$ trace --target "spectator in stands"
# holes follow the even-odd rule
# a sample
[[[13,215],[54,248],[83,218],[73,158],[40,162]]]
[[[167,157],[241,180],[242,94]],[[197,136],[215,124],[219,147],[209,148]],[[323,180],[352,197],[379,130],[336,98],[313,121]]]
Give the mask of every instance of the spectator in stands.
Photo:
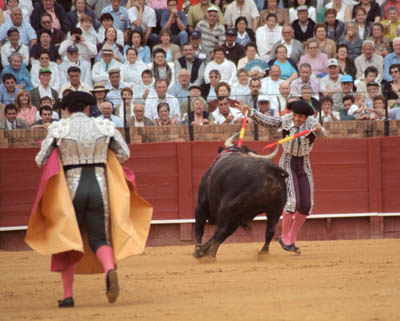
[[[311,1],[307,0],[295,0],[293,1],[293,5],[289,10],[289,22],[292,23],[298,18],[299,7],[307,7],[302,10],[306,10],[308,14],[308,16],[313,22],[317,22],[316,9],[312,6],[311,5]]]
[[[353,96],[344,96],[342,99],[342,108],[339,109],[339,117],[341,121],[348,120],[354,120],[354,117],[348,113],[350,109],[353,105],[354,104],[354,100]]]
[[[389,83],[392,79],[391,74],[390,76],[389,70],[390,66],[394,64],[400,64],[400,37],[397,37],[393,39],[393,52],[385,56],[384,61],[384,80],[388,81]]]
[[[325,8],[330,9],[334,9],[337,13],[335,18],[344,23],[345,22],[351,20],[351,9],[349,5],[348,4],[349,2],[341,0],[333,0],[327,4],[326,3]]]
[[[209,125],[210,123],[209,119],[210,115],[207,111],[207,104],[203,97],[196,97],[191,100],[191,107],[192,111],[187,116],[186,114],[185,124],[189,121],[191,125]]]
[[[63,61],[59,66],[60,74],[60,84],[64,84],[69,81],[68,70],[71,66],[77,66],[80,70],[81,78],[81,82],[87,84],[88,86],[92,86],[92,73],[91,66],[89,62],[85,60],[80,58],[79,47],[73,45],[69,47],[68,46],[66,56]],[[43,67],[48,67],[44,63]],[[58,88],[52,87],[56,90]],[[34,68],[35,64],[31,67]],[[50,62],[50,68],[52,68]],[[40,65],[42,66],[42,61]],[[54,71],[52,70],[52,71],[54,75]]]
[[[345,30],[345,26],[344,22],[341,21],[336,18],[337,14],[337,12],[335,9],[331,8],[326,10],[325,15],[326,22],[325,22],[327,26],[327,34],[328,38],[329,38],[336,42],[344,38]]]
[[[53,121],[57,121],[57,119],[52,118],[53,111],[51,107],[52,106],[44,105],[39,109],[40,119],[35,121],[31,126],[31,128],[42,128],[46,129],[50,126]]]
[[[11,11],[15,8],[21,8],[23,19],[23,21],[30,23],[30,12],[24,8],[20,6],[19,1],[20,0],[7,0],[7,10],[5,10],[3,11],[4,21],[2,21],[3,24],[5,20],[6,21],[10,21],[11,19],[10,14],[11,16]]]
[[[358,36],[355,22],[351,21],[347,21],[349,22],[346,22],[345,35],[343,39],[339,41],[339,44],[346,44],[348,48],[348,57],[352,60],[353,60],[361,54],[361,51],[362,41]]]
[[[221,76],[221,80],[231,84],[235,81],[236,77],[236,67],[234,63],[230,61],[225,58],[225,52],[224,47],[220,46],[215,48],[213,52],[214,56],[212,61],[207,64],[205,70],[205,75],[204,80],[206,84],[210,82],[209,76],[209,72],[216,69],[220,72]]]
[[[261,113],[265,115],[272,116],[279,116],[278,112],[272,109],[271,108],[269,99],[270,99],[268,95],[259,95],[257,99],[257,110]]]
[[[110,102],[106,101],[102,103],[100,107],[100,110],[102,114],[98,117],[96,118],[103,119],[107,119],[111,121],[117,128],[122,128],[123,126],[123,124],[122,119],[112,114],[113,110],[112,104]]]
[[[30,59],[31,63],[35,60],[39,60],[40,52],[43,50],[47,50],[49,54],[50,61],[60,64],[61,62],[61,58],[58,52],[58,48],[50,42],[52,41],[51,36],[51,32],[47,30],[42,30],[38,33],[39,41],[39,42],[32,46],[31,50],[30,51]]]
[[[87,4],[90,8],[94,10],[95,14],[97,19],[101,19],[101,11],[112,2],[109,0],[87,0]],[[125,3],[126,5],[126,1],[124,1]]]
[[[391,119],[400,120],[400,108],[399,106],[391,108],[388,112],[388,116],[390,120]]]
[[[378,23],[374,23],[371,28],[371,36],[366,39],[371,40],[374,42],[375,54],[377,54],[384,57],[389,53],[390,49],[390,42],[388,39],[384,38],[384,28],[382,24]]]
[[[63,7],[54,0],[43,0],[37,4],[32,12],[31,17],[31,23],[32,27],[36,30],[40,30],[40,18],[43,13],[48,12],[52,17],[52,28],[57,29],[62,29],[65,34],[72,29],[72,25],[70,20],[69,20],[68,16]]]
[[[297,7],[297,15],[298,19],[294,20],[292,23],[292,27],[294,31],[294,38],[303,43],[309,39],[313,37],[315,22],[311,19],[309,18],[308,7],[304,5]]]
[[[284,81],[280,76],[281,72],[280,68],[278,65],[274,64],[273,66],[272,64],[269,74],[269,76],[262,79],[261,82],[261,87],[260,92],[263,94],[269,95],[270,97],[269,101],[270,101],[275,97],[273,96],[279,95],[279,88],[280,84]]]
[[[11,20],[5,21],[3,25],[1,25],[0,30],[0,47],[4,44],[7,39],[7,34],[8,30],[12,28],[16,28],[19,32],[20,38],[20,42],[30,48],[37,42],[37,37],[35,31],[29,23],[30,22],[23,21],[22,12],[21,8],[14,8],[11,12]]]
[[[102,44],[105,40],[105,33],[108,28],[113,27],[114,18],[113,17],[110,13],[104,13],[103,15],[102,13],[100,20],[101,24],[98,30],[97,37],[97,42]],[[121,46],[125,45],[124,44],[124,35],[122,31],[118,29],[116,29],[117,35],[116,39],[116,43]]]
[[[372,82],[367,83],[367,96],[363,95],[365,99],[365,103],[367,107],[368,108],[372,109],[373,107],[373,101],[375,97],[379,95],[380,88],[379,84],[374,81]]]
[[[60,46],[58,51],[60,56],[64,59],[66,54],[67,50],[70,46],[74,46],[78,47],[81,59],[83,59],[89,62],[95,57],[97,53],[97,49],[95,45],[85,39],[82,35],[82,29],[74,27],[71,31],[71,38],[63,41]]]
[[[193,98],[197,97],[201,97],[202,91],[202,87],[193,85],[189,87],[189,91],[190,101],[191,102]],[[180,106],[181,110],[181,117],[183,120],[182,124],[183,123],[187,121],[187,117],[189,106],[189,99],[186,99],[186,100],[182,102]]]
[[[372,23],[367,23],[366,20],[366,12],[364,8],[360,7],[356,10],[355,17],[355,19],[357,34],[360,39],[365,40],[371,33],[371,29]]]
[[[16,96],[19,90],[20,89],[16,87],[16,80],[13,74],[9,73],[7,73],[2,76],[2,83],[0,86],[0,103],[4,105],[13,104],[14,104]]]
[[[333,108],[334,111],[339,111],[341,107],[342,103],[340,100],[341,84],[340,79],[341,81],[341,75],[339,75],[339,65],[337,59],[329,59],[328,64],[328,75],[322,78],[320,84],[320,91],[324,96],[328,96],[332,98],[334,103]]]
[[[355,5],[353,8],[352,14],[352,18],[354,19],[356,14],[357,9],[360,7],[364,8],[367,14],[367,23],[372,22],[370,23],[379,22],[381,19],[381,15],[380,11],[379,4],[374,1],[370,0],[360,0],[360,4]]]
[[[277,18],[275,14],[269,14],[266,19],[266,24],[258,28],[256,32],[256,38],[259,56],[268,61],[268,58],[271,53],[271,50],[276,42],[282,41],[282,33],[281,35],[282,28],[277,23]]]
[[[335,111],[333,111],[333,101],[331,97],[326,96],[322,98],[320,103],[321,105],[321,112],[318,113],[317,118],[317,119],[323,123],[335,121],[338,121],[340,117],[339,112]]]
[[[177,98],[180,104],[182,104],[187,98],[190,95],[189,90],[190,74],[188,70],[186,69],[180,69],[179,73],[178,74],[178,81],[174,83],[174,85],[168,89],[168,93]]]
[[[152,77],[152,72],[147,69],[142,72],[141,76],[141,80],[139,84],[134,85],[133,90],[134,94],[133,96],[135,104],[139,102],[144,104],[146,99],[150,94],[152,95],[156,95],[156,93],[154,87],[154,81]]]
[[[78,26],[77,26],[79,21],[82,16],[86,15],[90,17],[90,21],[93,27],[93,28],[97,30],[99,26],[96,16],[93,10],[89,9],[87,6],[86,0],[75,0],[75,9],[69,12],[68,13],[68,17],[71,23],[71,28],[76,27],[80,27]]]
[[[130,126],[135,127],[153,126],[155,125],[153,121],[144,115],[144,111],[145,107],[142,103],[136,103],[135,105],[134,103],[133,115],[130,120]]]
[[[237,74],[238,82],[233,84],[231,88],[231,91],[232,99],[239,101],[243,100],[245,96],[250,94],[249,81],[248,72],[244,69],[243,68],[238,70]]]
[[[41,14],[40,21],[40,29],[42,29],[47,30],[51,32],[52,44],[57,45],[55,44],[59,44],[64,40],[65,36],[64,32],[60,29],[55,29],[51,26],[53,21],[52,17],[49,13],[45,12]]]
[[[89,15],[85,14],[83,14],[83,15],[79,17],[79,22],[76,27],[81,29],[82,31],[82,36],[89,42],[96,46],[97,42],[97,32],[93,26],[92,23],[92,19]]]
[[[210,82],[207,84],[206,82],[203,86],[203,92],[202,96],[207,98],[207,102],[209,102],[215,99],[217,95],[216,94],[215,89],[221,80],[221,76],[220,72],[216,69],[209,71],[209,76]]]
[[[130,120],[133,114],[134,107],[133,96],[133,92],[131,88],[130,87],[126,87],[122,89],[121,90],[121,97],[123,102],[120,106],[119,111],[115,111],[115,115],[120,116],[124,123],[124,128],[125,126],[125,120],[127,126],[130,126]],[[124,112],[125,110],[126,112],[126,117],[125,119]]]
[[[280,83],[279,88],[279,95],[277,95],[270,97],[270,103],[271,109],[276,110],[277,110],[280,116],[283,111],[287,110],[288,98],[289,98],[290,90],[290,84],[288,81],[284,81]]]
[[[324,53],[319,52],[319,44],[317,39],[313,38],[307,40],[306,45],[307,50],[305,55],[300,58],[299,65],[307,63],[311,66],[312,72],[316,77],[321,78],[327,75],[328,61],[328,56]]]
[[[174,67],[173,63],[169,62],[166,61],[166,55],[165,51],[161,48],[158,48],[153,50],[153,61],[149,66],[155,80],[162,79],[166,80],[169,86],[173,86],[175,80]]]
[[[69,81],[63,85],[61,86],[60,91],[61,95],[63,96],[64,91],[68,89],[72,91],[81,91],[90,92],[91,88],[88,84],[82,82],[81,79],[81,71],[79,67],[77,66],[72,65],[67,69],[68,77]]]
[[[279,66],[281,71],[280,78],[286,80],[290,82],[297,78],[298,78],[298,72],[297,68],[296,63],[289,58],[287,56],[287,50],[285,46],[283,45],[278,45],[275,52],[276,59],[271,60],[269,63],[270,66],[275,65],[275,64]]]
[[[245,47],[245,57],[239,60],[238,65],[238,69],[246,68],[250,70],[248,70],[248,76],[251,78],[261,78],[265,77],[268,73],[269,65],[257,55],[257,46],[254,42],[249,42]]]
[[[356,79],[363,79],[363,74],[367,67],[374,66],[379,72],[377,79],[373,79],[379,82],[383,79],[383,57],[374,53],[374,44],[372,40],[364,40],[362,47],[362,54],[356,58],[354,62],[357,70],[357,74]]]
[[[32,125],[33,123],[36,119],[37,108],[36,107],[32,105],[30,95],[28,91],[21,89],[17,94],[15,100],[15,104],[17,108],[18,112],[17,116],[19,119],[23,119],[28,125]]]
[[[400,65],[398,64],[394,64],[390,66],[389,70],[390,76],[391,74],[392,80],[389,82],[384,82],[383,91],[383,93],[386,98],[389,102],[392,101],[397,101],[400,97]]]
[[[95,59],[96,62],[100,61],[101,57],[101,52],[102,48],[106,45],[111,48],[112,48],[113,52],[113,59],[114,59],[120,63],[124,62],[123,50],[123,46],[119,45],[116,40],[117,40],[116,35],[117,37],[117,29],[112,26],[105,30],[105,37],[103,42],[98,44],[97,45],[96,54],[98,51],[98,53]]]
[[[32,105],[33,105],[38,108],[40,107],[40,99],[44,97],[51,97],[52,99],[52,104],[53,104],[57,101],[58,97],[58,92],[52,88],[50,87],[50,83],[52,75],[52,71],[48,67],[44,67],[39,69],[39,81],[40,83],[38,87],[33,88],[30,92],[31,99]]]
[[[108,70],[109,82],[106,87],[109,91],[106,96],[106,100],[111,102],[113,105],[114,113],[122,119],[124,119],[124,109],[122,108],[123,102],[121,95],[121,90],[129,86],[125,83],[121,81],[121,70],[118,68]]]
[[[10,28],[7,32],[7,40],[8,40],[1,48],[1,58],[2,66],[4,67],[8,65],[9,64],[9,60],[8,60],[12,53],[16,52],[21,54],[23,58],[24,63],[29,66],[29,51],[28,47],[20,42],[20,38],[18,29],[14,28]]]
[[[0,130],[5,130],[24,129],[29,129],[29,126],[24,119],[17,118],[17,107],[13,104],[11,103],[6,105],[4,110],[5,114],[5,119],[1,120],[0,121]]]
[[[373,120],[381,120],[385,119],[386,100],[384,96],[380,95],[379,95],[375,97],[373,101],[373,108],[371,112],[370,119]]]
[[[190,84],[200,86],[203,82],[205,69],[205,65],[200,58],[196,57],[194,53],[193,45],[189,43],[185,43],[183,46],[182,54],[183,52],[183,57],[178,58],[175,64],[175,74],[179,74],[180,69],[187,69],[190,73]]]
[[[147,0],[146,5],[155,10],[157,26],[160,26],[161,18],[163,13],[168,10],[167,4],[167,0]]]
[[[234,28],[235,21],[238,17],[242,16],[246,17],[246,18],[249,23],[251,22],[251,27],[253,30],[257,30],[260,15],[258,10],[253,0],[235,0],[227,6],[224,15],[226,22],[228,28]]]
[[[219,98],[218,99],[218,107],[211,115],[214,124],[232,124],[236,123],[238,124],[242,122],[242,116],[241,112],[237,109],[229,106],[228,98],[226,97],[221,97]]]
[[[134,27],[140,27],[144,35],[143,40],[143,44],[147,44],[148,41],[153,28],[155,28],[157,25],[156,15],[154,9],[151,8],[145,5],[145,0],[136,0],[131,8],[128,9],[128,16],[133,28]]]
[[[275,59],[275,52],[278,45],[284,45],[286,48],[288,57],[294,61],[297,64],[299,61],[304,52],[303,45],[297,40],[293,38],[294,34],[293,29],[290,25],[286,25],[282,27],[282,40],[279,41],[275,43],[271,50],[271,59]]]
[[[357,84],[357,93],[367,94],[367,83],[374,81],[376,81],[376,79],[378,75],[378,70],[374,66],[370,66],[365,69],[363,77]]]
[[[311,65],[307,63],[304,63],[300,65],[299,69],[299,73],[300,77],[292,81],[290,86],[291,88],[291,94],[293,95],[300,96],[301,94],[301,89],[302,89],[304,85],[309,85],[311,88],[313,93],[313,97],[317,99],[318,99],[319,95],[319,82],[316,77],[311,77],[312,73]]]
[[[209,61],[210,59],[210,54],[207,50],[202,47],[201,42],[201,32],[198,30],[194,30],[190,36],[189,39],[190,43],[193,47],[195,57],[199,58],[201,60],[205,63]]]
[[[170,40],[174,43],[177,44],[182,48],[184,44],[188,42],[187,23],[186,16],[183,12],[178,10],[178,5],[177,0],[167,0],[168,10],[163,13],[161,19],[160,25],[163,31],[169,31],[172,39]]]
[[[155,121],[158,117],[158,112],[157,107],[160,102],[165,102],[169,104],[170,110],[170,118],[173,125],[181,120],[180,107],[178,99],[167,92],[168,86],[168,82],[164,79],[158,79],[155,83],[155,90],[156,94],[151,95],[146,99],[145,108],[145,116]]]
[[[102,47],[101,53],[101,60],[95,63],[92,69],[92,80],[95,82],[102,82],[108,85],[109,79],[108,70],[115,69],[120,69],[121,65],[118,61],[114,59],[114,55],[113,48],[107,44]]]
[[[207,11],[211,6],[215,6],[208,0],[200,0],[200,2],[194,6],[190,6],[188,11],[187,16],[188,31],[191,33],[196,29],[198,23],[201,21],[206,19]],[[215,7],[217,11],[218,19],[219,24],[224,25],[226,25],[225,19],[221,11],[218,7]]]
[[[258,97],[261,93],[260,94],[261,87],[261,83],[260,79],[251,79],[249,85],[250,90],[250,94],[247,96],[243,97],[243,99],[241,99],[246,105],[254,107],[257,106]],[[233,105],[236,106],[236,105],[237,104]]]
[[[179,46],[173,43],[172,42],[172,35],[170,31],[168,30],[162,30],[160,33],[160,44],[157,45],[153,47],[153,50],[160,48],[161,48],[165,51],[166,55],[166,61],[169,62],[174,62],[179,58],[181,57],[181,50]]]
[[[232,28],[226,31],[226,42],[222,45],[225,49],[225,55],[227,59],[231,61],[236,65],[237,65],[239,60],[245,56],[245,50],[241,45],[236,43],[237,33],[236,29]]]
[[[349,58],[348,55],[348,48],[346,44],[339,44],[337,47],[337,58],[339,65],[339,73],[342,74],[347,74],[351,75],[354,80],[356,77],[356,67],[354,63],[354,59]]]
[[[316,93],[314,93],[311,86],[307,84],[305,84],[301,89],[301,94],[300,99],[303,100],[309,104],[314,110],[314,115],[316,116],[320,111],[321,113],[321,107],[318,99],[317,99],[312,96]]]
[[[254,43],[256,42],[255,36],[255,32],[252,29],[248,28],[248,23],[246,18],[244,17],[238,17],[235,22],[235,29],[237,33],[236,42],[238,44],[242,46],[242,47],[246,47],[247,44],[251,42]]]
[[[17,87],[18,88],[22,89],[31,90],[32,89],[29,75],[29,72],[25,64],[22,57],[19,53],[14,53],[10,56],[9,60],[10,64],[5,67],[2,71],[1,75],[3,75],[7,73],[10,73],[14,75],[16,79]]]
[[[369,120],[372,107],[367,107],[365,96],[360,94],[356,94],[354,97],[354,103],[348,111],[348,115],[349,115],[353,116],[355,120]]]
[[[140,82],[140,75],[141,75],[143,71],[147,69],[147,65],[137,56],[137,50],[134,48],[129,48],[126,53],[126,60],[124,64],[123,63],[121,67],[123,71],[123,76],[122,81],[131,85],[132,86]]]
[[[104,83],[94,83],[93,90],[91,90],[91,93],[95,96],[96,100],[96,105],[94,105],[90,106],[89,111],[89,116],[92,117],[97,117],[101,115],[100,108],[101,104],[105,101],[106,94],[107,94],[109,90],[105,88],[105,87]]]
[[[264,25],[266,21],[266,17],[270,14],[274,14],[277,16],[278,24],[281,26],[289,25],[290,24],[289,17],[289,13],[288,9],[284,8],[278,7],[278,0],[267,0],[264,5],[265,9],[261,11],[260,15],[259,26],[263,26]]]
[[[391,41],[396,37],[396,30],[397,28],[400,24],[400,19],[398,19],[399,13],[398,7],[392,6],[387,9],[388,16],[387,19],[386,19],[381,22],[384,27],[385,32],[384,35],[385,38]]]
[[[125,7],[121,5],[121,0],[110,0],[111,4],[103,8],[101,12],[102,14],[106,13],[110,13],[113,17],[114,23],[113,21],[113,26],[118,29],[122,32],[124,32],[131,29],[131,24],[128,16],[128,12],[126,8]]]
[[[317,24],[316,24],[314,29],[315,35],[315,37],[318,41],[319,47],[319,52],[324,53],[328,56],[329,60],[331,58],[335,58],[336,56],[336,45],[334,41],[328,38],[327,37],[327,26],[323,23],[319,23]]]
[[[354,94],[354,82],[352,76],[347,74],[343,74],[341,78],[341,87],[340,98],[337,99],[341,101],[342,101],[342,97],[347,96],[353,96]]]
[[[225,27],[218,22],[218,10],[215,6],[210,6],[207,10],[206,20],[201,20],[195,29],[200,31],[202,48],[209,54],[218,46],[222,46],[225,41]],[[194,46],[194,47],[196,51],[196,46]]]
[[[162,126],[175,125],[177,124],[177,121],[173,122],[173,119],[169,116],[170,112],[170,108],[168,103],[164,102],[162,102],[157,105],[157,110],[158,116],[155,120],[155,124],[158,126]]]
[[[212,112],[217,108],[218,104],[218,98],[222,97],[226,97],[228,98],[228,102],[230,107],[236,107],[236,106],[239,102],[230,98],[231,92],[231,86],[227,83],[223,81],[221,81],[215,87],[216,99],[209,101],[208,108],[208,112]],[[245,96],[239,100],[243,101],[249,98]]]
[[[124,54],[126,54],[127,50],[127,49],[131,47],[136,49],[138,53],[138,57],[146,64],[149,64],[151,61],[151,54],[150,49],[148,46],[144,45],[143,38],[143,34],[141,30],[135,29],[129,33],[128,38],[128,45],[125,45],[124,50]]]

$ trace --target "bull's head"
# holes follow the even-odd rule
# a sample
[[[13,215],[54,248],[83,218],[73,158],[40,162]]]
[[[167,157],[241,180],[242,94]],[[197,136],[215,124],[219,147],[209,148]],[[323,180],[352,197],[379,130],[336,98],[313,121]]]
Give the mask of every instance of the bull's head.
[[[242,148],[243,152],[247,153],[249,156],[257,158],[261,158],[264,159],[269,160],[275,157],[277,154],[279,150],[279,143],[271,154],[265,155],[259,155],[251,151],[244,145]],[[234,147],[233,140],[241,133],[235,133],[235,134],[228,138],[225,142],[225,148],[230,148]]]

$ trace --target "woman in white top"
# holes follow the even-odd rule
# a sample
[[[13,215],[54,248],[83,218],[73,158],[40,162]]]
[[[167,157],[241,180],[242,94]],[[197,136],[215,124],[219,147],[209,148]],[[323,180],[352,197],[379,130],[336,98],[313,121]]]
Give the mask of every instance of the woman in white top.
[[[141,75],[144,70],[148,69],[146,64],[138,57],[136,48],[129,48],[126,52],[126,60],[124,64],[120,67],[124,70],[123,75],[122,81],[129,84],[133,87],[134,85],[139,83],[141,80]]]
[[[294,23],[292,22],[298,19],[297,14],[297,10],[296,8],[300,6],[304,6],[304,5],[308,7],[308,14],[309,18],[316,22],[316,10],[314,7],[310,6],[310,0],[294,0],[294,4],[292,8],[290,8],[289,13],[289,17],[290,23]]]
[[[249,81],[248,72],[244,69],[239,69],[237,74],[238,80],[238,82],[231,86],[231,98],[238,101],[244,101],[245,97],[245,96],[250,95]]]
[[[278,25],[277,16],[274,14],[268,14],[266,18],[266,23],[264,26],[257,28],[256,33],[256,38],[259,56],[264,59],[269,60],[269,56],[272,48],[275,43],[282,40],[282,36],[281,31],[282,31],[282,27]]]
[[[133,87],[133,103],[145,103],[145,99],[149,96],[156,95],[156,94],[154,86],[154,79],[152,78],[152,74],[150,70],[146,69],[141,74],[141,78],[140,82]]]
[[[351,10],[349,6],[345,4],[342,0],[334,0],[330,2],[324,6],[328,9],[329,8],[334,8],[337,12],[336,19],[342,22],[347,22],[345,21],[351,20]]]

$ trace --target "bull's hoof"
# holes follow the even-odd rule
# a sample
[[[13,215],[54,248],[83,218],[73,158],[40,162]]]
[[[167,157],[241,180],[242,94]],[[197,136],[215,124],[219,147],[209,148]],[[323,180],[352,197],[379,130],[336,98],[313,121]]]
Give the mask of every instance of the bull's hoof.
[[[216,257],[205,255],[207,256],[203,256],[198,258],[200,263],[203,264],[215,263],[216,261]]]
[[[265,261],[267,258],[269,254],[268,250],[261,250],[258,254],[257,260],[260,261]]]

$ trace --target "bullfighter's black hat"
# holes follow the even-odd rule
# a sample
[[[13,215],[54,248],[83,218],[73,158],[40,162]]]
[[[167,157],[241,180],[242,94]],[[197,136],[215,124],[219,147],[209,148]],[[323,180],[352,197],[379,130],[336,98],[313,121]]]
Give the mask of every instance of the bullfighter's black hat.
[[[96,98],[92,95],[86,92],[80,91],[73,91],[70,93],[62,99],[60,106],[62,108],[67,108],[71,111],[76,111],[80,110],[89,105],[94,105],[97,103]]]
[[[289,103],[288,108],[289,106],[291,107],[287,109],[291,109],[293,113],[309,116],[313,115],[314,113],[314,109],[307,103],[305,101],[299,100],[300,101],[296,101]]]

